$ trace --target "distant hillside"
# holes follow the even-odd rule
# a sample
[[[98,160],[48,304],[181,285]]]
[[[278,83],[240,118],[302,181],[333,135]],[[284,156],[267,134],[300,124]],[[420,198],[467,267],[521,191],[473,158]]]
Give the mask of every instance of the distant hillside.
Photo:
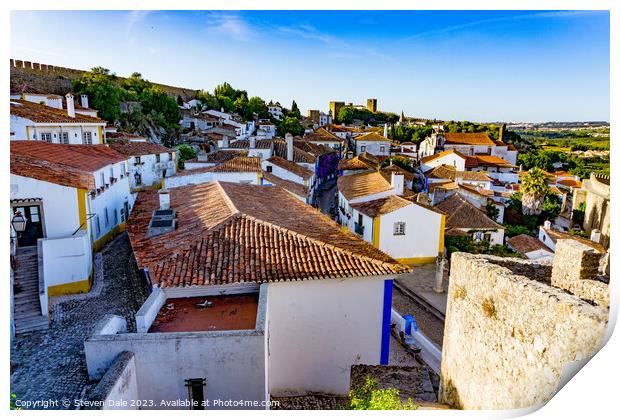
[[[72,89],[72,81],[80,78],[83,73],[87,71],[25,61],[14,59],[10,59],[10,86],[11,92],[18,91],[20,92],[25,91],[45,93],[51,93],[63,95]],[[170,95],[176,98],[180,95],[185,101],[192,100],[195,96],[196,90],[154,83]],[[119,82],[125,78],[118,76]]]

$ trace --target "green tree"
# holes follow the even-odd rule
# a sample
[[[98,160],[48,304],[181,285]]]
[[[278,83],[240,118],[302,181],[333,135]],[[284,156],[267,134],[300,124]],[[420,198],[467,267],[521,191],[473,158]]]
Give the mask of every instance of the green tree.
[[[196,157],[196,151],[190,146],[185,144],[181,144],[177,149],[178,153],[179,167],[184,170],[184,161],[192,159]]]
[[[123,95],[121,88],[117,84],[117,79],[114,74],[110,74],[109,70],[102,67],[93,67],[90,72],[86,72],[78,79],[73,82],[73,89],[75,93],[79,95],[84,94],[88,95],[90,105],[94,108],[98,110],[98,115],[105,120],[113,123],[117,121],[120,115],[120,105]]]
[[[196,92],[196,99],[200,101],[203,107],[208,110],[211,109],[219,109],[219,104],[217,99],[214,95],[206,91],[200,90]]]
[[[301,118],[301,113],[295,100],[293,100],[289,114],[289,116],[297,118]]]
[[[414,410],[418,408],[410,398],[404,404],[400,399],[399,394],[399,390],[394,388],[377,389],[377,381],[371,377],[367,377],[364,384],[359,388],[351,390],[349,395],[350,399],[348,409],[355,410]]]
[[[221,97],[227,97],[231,99],[232,100],[236,99],[237,95],[237,91],[227,82],[225,82],[215,87],[214,92],[214,96],[218,98]]]
[[[280,123],[278,130],[280,135],[283,136],[287,133],[300,136],[304,134],[304,129],[297,118],[293,117],[286,116]]]
[[[254,96],[249,99],[247,106],[247,112],[250,117],[255,114],[260,118],[269,118],[270,116],[267,105],[265,103],[260,97]]]
[[[524,215],[538,215],[542,213],[545,198],[549,192],[549,187],[545,175],[541,169],[536,167],[531,169],[523,178],[520,189],[522,193],[522,211]]]
[[[150,85],[142,90],[138,97],[144,113],[151,114],[153,119],[164,128],[169,128],[174,127],[178,124],[180,117],[180,112],[176,100],[165,92],[158,86]]]
[[[496,222],[500,212],[497,206],[491,201],[488,201],[485,207],[487,216]]]

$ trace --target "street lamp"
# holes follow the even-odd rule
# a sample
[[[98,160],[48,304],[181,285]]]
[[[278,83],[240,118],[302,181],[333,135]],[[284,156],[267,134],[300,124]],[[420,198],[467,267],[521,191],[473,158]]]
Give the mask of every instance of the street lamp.
[[[19,237],[19,234],[25,231],[26,225],[26,219],[22,214],[20,211],[16,211],[11,221],[11,224],[14,230],[17,234]]]

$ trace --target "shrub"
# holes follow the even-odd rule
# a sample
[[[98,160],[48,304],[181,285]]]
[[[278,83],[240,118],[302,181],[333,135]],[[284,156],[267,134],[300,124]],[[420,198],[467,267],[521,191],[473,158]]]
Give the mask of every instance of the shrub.
[[[394,388],[377,389],[377,381],[373,378],[367,377],[364,385],[359,388],[351,390],[349,394],[350,398],[348,409],[357,410],[415,410],[417,407],[410,398],[404,404],[400,399],[398,390]]]

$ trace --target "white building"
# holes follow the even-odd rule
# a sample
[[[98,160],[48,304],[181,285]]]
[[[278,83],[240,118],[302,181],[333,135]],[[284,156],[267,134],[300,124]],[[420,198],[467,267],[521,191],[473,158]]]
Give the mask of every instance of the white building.
[[[279,188],[232,184],[223,182],[177,188],[159,199],[155,191],[141,192],[128,225],[129,236],[139,265],[153,284],[153,292],[136,315],[137,333],[126,333],[124,320],[119,317],[109,317],[84,344],[89,377],[96,381],[105,374],[117,397],[153,400],[190,400],[199,406],[205,400],[257,401],[249,406],[215,407],[211,405],[205,408],[245,408],[264,409],[270,397],[307,394],[314,392],[347,395],[350,385],[350,369],[353,364],[388,364],[392,280],[409,269],[362,240],[343,233],[333,221]],[[151,231],[145,225],[151,217],[168,220],[173,228]],[[169,315],[172,306],[176,314],[170,322],[163,322]],[[204,303],[204,310],[195,303]]]
[[[273,139],[276,135],[277,129],[276,125],[270,122],[263,121],[257,124],[258,128],[256,134],[257,139]]]
[[[39,259],[44,265],[38,269],[42,276],[39,280],[46,297],[41,299],[41,311],[47,316],[47,296],[88,291],[92,280],[92,252],[98,250],[114,236],[124,230],[125,222],[133,203],[134,198],[130,192],[126,157],[103,145],[90,146],[53,144],[39,141],[24,142],[12,141],[11,146],[11,213],[18,211],[27,218],[26,231],[20,235],[18,242],[20,247],[38,246]]]
[[[176,151],[147,141],[135,141],[130,138],[124,139],[122,136],[114,135],[115,141],[110,143],[110,147],[128,158],[128,162],[130,185],[132,189],[139,189],[149,187],[157,187],[161,185],[163,179],[175,175],[177,171],[176,160]]]
[[[261,160],[256,157],[235,157],[216,166],[192,169],[181,171],[176,175],[163,179],[164,188],[172,188],[190,185],[196,185],[216,181],[223,181],[235,183],[260,185],[262,173],[261,164]]]
[[[470,202],[459,193],[455,193],[435,206],[438,209],[446,214],[445,231],[445,235],[468,236],[477,241],[485,241],[492,245],[503,245],[504,237],[504,227],[491,219],[481,210]]]
[[[480,154],[495,155],[496,143],[488,137],[487,133],[434,133],[419,144],[419,157],[422,158],[436,154],[449,149],[453,149],[464,155],[469,156]]]
[[[58,102],[62,107],[62,98],[51,98],[48,103],[52,106],[22,99],[10,99],[10,140],[39,140],[51,143],[68,144],[101,144],[105,143],[104,129],[106,125],[105,121],[97,117],[77,113],[72,94],[67,94],[66,102],[68,109],[58,108]]]
[[[391,141],[385,137],[375,132],[371,132],[355,137],[353,141],[355,146],[356,155],[366,152],[376,156],[388,156],[390,152]]]
[[[532,236],[525,234],[521,234],[516,236],[506,239],[506,244],[509,248],[531,260],[542,262],[548,262],[553,261],[554,251],[538,239]]]
[[[272,104],[268,105],[268,111],[272,117],[278,120],[282,120],[284,117],[281,106],[276,104],[276,105]]]
[[[377,248],[404,264],[419,264],[434,263],[439,255],[443,255],[444,247],[444,231],[445,215],[434,208],[410,201],[395,195],[369,201],[353,204],[351,218],[347,220],[347,226],[351,232],[356,233]]]

